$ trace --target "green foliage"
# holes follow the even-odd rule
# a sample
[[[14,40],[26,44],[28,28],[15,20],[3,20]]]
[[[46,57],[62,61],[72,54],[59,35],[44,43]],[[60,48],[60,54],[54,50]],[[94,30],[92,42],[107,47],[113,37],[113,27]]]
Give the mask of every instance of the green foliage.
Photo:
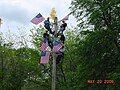
[[[21,90],[21,87],[25,85],[23,84],[29,81],[31,77],[37,78],[33,76],[36,75],[37,72],[37,76],[40,72],[40,70],[38,66],[39,54],[38,52],[33,49],[25,48],[21,48],[16,50],[14,49],[10,49],[3,46],[0,48],[1,52],[0,50],[1,54],[0,52],[1,57],[0,57],[2,61],[0,62],[4,62],[2,64],[2,72],[3,72],[1,76],[2,80],[2,90]]]
[[[1,63],[0,76],[1,80],[0,85],[0,90],[36,90],[41,88],[41,90],[47,90],[51,88],[51,78],[47,77],[49,78],[45,79],[46,77],[47,72],[42,72],[45,71],[43,67],[40,65],[39,64],[40,56],[39,52],[40,42],[42,41],[43,29],[42,27],[37,28],[37,30],[34,26],[34,30],[35,31],[31,30],[32,36],[31,34],[32,40],[32,44],[34,45],[35,49],[26,47],[28,45],[25,45],[19,48],[14,49],[13,47],[14,43],[8,42],[9,43],[5,43],[4,39],[1,37],[3,37],[1,33],[0,36],[0,65]]]
[[[35,28],[35,26],[32,30],[31,28],[31,33],[33,34],[29,35],[32,37],[32,42],[34,46],[36,49],[37,50],[39,50],[40,45],[42,40],[43,40],[43,33],[45,30],[41,25],[39,28]]]
[[[84,39],[80,40],[78,45],[77,50],[79,50],[78,55],[79,53],[79,59],[80,65],[78,65],[78,69],[79,79],[82,80],[82,83],[80,83],[80,87],[78,86],[80,89],[95,90],[97,89],[102,90],[119,90],[119,81],[120,75],[119,77],[120,61],[120,26],[120,20],[119,22],[120,16],[118,12],[120,11],[120,1],[118,0],[75,0],[70,4],[72,4],[71,8],[74,12],[74,14],[78,20],[78,25],[83,31],[81,33],[84,37],[85,35]],[[104,85],[106,84],[97,85],[97,80],[114,80],[114,85]],[[87,80],[95,80],[95,82],[93,85],[89,85],[87,82]],[[81,22],[85,17],[86,19],[86,21]],[[94,28],[91,28],[91,25],[95,26],[94,27]],[[84,31],[84,30],[86,30],[88,31]]]

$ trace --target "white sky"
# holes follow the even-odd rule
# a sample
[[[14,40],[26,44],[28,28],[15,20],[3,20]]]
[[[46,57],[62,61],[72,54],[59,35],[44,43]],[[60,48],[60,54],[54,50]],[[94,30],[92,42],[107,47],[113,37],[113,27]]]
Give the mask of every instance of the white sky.
[[[1,31],[4,35],[5,34],[9,31],[8,30],[13,33],[17,35],[18,33],[18,28],[27,28],[22,30],[24,31],[25,29],[29,34],[30,29],[34,27],[32,26],[36,26],[29,21],[39,13],[41,13],[44,17],[48,17],[52,8],[55,7],[56,11],[57,11],[57,15],[59,20],[66,16],[66,15],[70,13],[70,10],[68,9],[70,6],[70,4],[72,0],[0,0],[0,19],[1,17],[3,21],[1,22],[3,23],[0,29],[0,33]],[[76,22],[75,18],[71,15],[69,18],[68,22],[67,20],[68,26],[74,26],[72,27],[76,26]]]

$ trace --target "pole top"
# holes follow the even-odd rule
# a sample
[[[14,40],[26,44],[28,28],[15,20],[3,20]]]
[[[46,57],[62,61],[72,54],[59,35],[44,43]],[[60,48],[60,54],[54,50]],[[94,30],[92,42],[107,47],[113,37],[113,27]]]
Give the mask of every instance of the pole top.
[[[56,12],[55,8],[52,8],[51,12],[50,13],[50,17],[53,21],[57,15]]]
[[[54,37],[56,38],[57,36],[58,24],[58,18],[56,16],[54,19],[55,31]]]

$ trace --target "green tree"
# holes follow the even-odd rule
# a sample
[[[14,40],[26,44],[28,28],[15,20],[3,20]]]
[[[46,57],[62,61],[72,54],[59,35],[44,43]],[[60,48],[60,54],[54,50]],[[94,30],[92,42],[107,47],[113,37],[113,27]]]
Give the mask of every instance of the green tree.
[[[119,73],[120,65],[120,23],[119,18],[120,20],[119,10],[120,12],[120,1],[118,0],[75,0],[70,4],[72,5],[71,8],[74,12],[75,17],[78,19],[78,25],[82,31],[85,37],[84,39],[79,41],[79,44],[77,50],[79,50],[78,55],[79,53],[79,62],[82,63],[78,66],[79,78],[82,82],[80,83],[79,88],[83,89],[94,90],[98,89],[101,90],[119,90],[120,88],[119,86],[120,82],[119,83],[120,75],[120,71]],[[114,85],[107,85],[103,83],[100,85],[98,85],[96,81],[99,80],[106,80],[106,79],[110,80],[113,79],[115,83]],[[95,82],[93,85],[89,85],[86,81],[90,79],[95,80]],[[86,34],[84,30],[86,30],[88,31]],[[93,26],[92,28],[90,27]]]

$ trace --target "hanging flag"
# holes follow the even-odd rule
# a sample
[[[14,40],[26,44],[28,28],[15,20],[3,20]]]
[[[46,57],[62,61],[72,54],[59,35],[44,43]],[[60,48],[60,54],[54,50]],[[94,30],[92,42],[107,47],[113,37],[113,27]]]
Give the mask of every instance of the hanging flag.
[[[60,41],[55,41],[53,44],[53,52],[59,52],[63,45],[62,44]]]
[[[71,12],[67,15],[61,20],[59,21],[68,20],[69,19],[69,15],[70,15],[74,12]]]
[[[44,64],[48,63],[50,55],[50,52],[44,51],[42,51],[41,54],[41,59],[40,63],[43,64]]]
[[[66,20],[68,20],[69,16],[69,15],[65,16],[61,21]]]
[[[45,39],[44,40],[42,43],[41,47],[41,51],[46,51],[46,49],[48,46],[48,41],[49,40]]]
[[[39,13],[38,15],[31,20],[32,23],[36,25],[43,21],[44,20],[46,19]]]

